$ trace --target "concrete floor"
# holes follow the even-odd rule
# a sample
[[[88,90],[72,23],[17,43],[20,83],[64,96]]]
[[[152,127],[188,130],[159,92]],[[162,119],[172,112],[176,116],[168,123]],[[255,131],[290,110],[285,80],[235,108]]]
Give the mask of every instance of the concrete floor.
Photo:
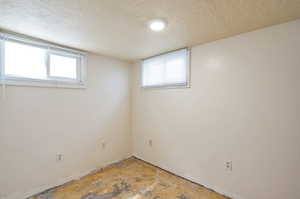
[[[227,199],[226,197],[183,179],[135,158],[130,158],[105,168],[95,173],[86,176],[80,179],[50,190],[44,192],[30,198],[31,199]]]

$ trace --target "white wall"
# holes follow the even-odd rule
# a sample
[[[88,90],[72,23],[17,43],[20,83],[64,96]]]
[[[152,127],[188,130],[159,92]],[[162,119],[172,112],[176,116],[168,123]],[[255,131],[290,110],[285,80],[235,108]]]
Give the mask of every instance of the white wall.
[[[283,198],[300,199],[300,82],[300,20],[275,26],[202,45],[192,48],[191,71],[191,89],[162,89],[144,90],[139,87],[139,70],[138,63],[133,70],[133,82],[132,123],[134,143],[134,152],[136,156],[202,184],[239,199],[279,199]],[[225,170],[225,161],[233,161],[233,171],[229,172]],[[154,141],[151,148],[147,143],[150,138]]]
[[[129,64],[96,55],[88,55],[88,89],[69,89],[8,86],[6,90],[6,100],[0,100],[0,194],[19,199],[25,196],[64,182],[72,178],[112,162],[126,158],[131,155],[130,142],[131,144],[130,130]],[[64,154],[64,160],[56,163],[56,156],[59,152]],[[106,148],[102,150],[100,138],[106,141]]]

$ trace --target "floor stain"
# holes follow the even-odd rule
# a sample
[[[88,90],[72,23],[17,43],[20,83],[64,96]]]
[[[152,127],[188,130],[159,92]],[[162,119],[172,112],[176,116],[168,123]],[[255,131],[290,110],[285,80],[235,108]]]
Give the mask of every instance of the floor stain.
[[[184,195],[181,195],[176,198],[180,199],[190,199]]]
[[[35,198],[37,199],[53,199],[53,192],[51,189],[50,191],[46,191],[40,194]]]

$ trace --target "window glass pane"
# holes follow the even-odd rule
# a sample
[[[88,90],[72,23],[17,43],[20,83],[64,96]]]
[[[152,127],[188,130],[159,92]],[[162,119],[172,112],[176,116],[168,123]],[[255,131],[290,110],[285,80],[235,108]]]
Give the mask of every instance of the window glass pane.
[[[163,84],[164,78],[164,69],[163,60],[159,59],[153,59],[147,62],[147,61],[144,62],[143,75],[143,85],[147,85],[149,86],[154,85],[158,85]]]
[[[42,79],[46,78],[45,52],[45,50],[40,48],[30,46],[15,42],[5,41],[4,46],[5,57],[4,58],[5,61],[4,66],[4,70],[6,75],[18,76],[20,77],[33,78]]]
[[[166,64],[166,73],[165,77],[166,82],[171,83],[182,83],[186,82],[186,67],[185,60],[181,58],[175,58],[177,59],[172,59],[167,61]]]
[[[68,57],[51,54],[50,57],[50,76],[59,77],[76,79],[77,77],[77,59],[75,58]]]
[[[161,86],[168,85],[166,86],[179,85],[187,85],[187,49],[182,49],[184,50],[180,50],[151,58],[147,59],[143,61],[142,70],[143,71],[142,76],[142,86]]]

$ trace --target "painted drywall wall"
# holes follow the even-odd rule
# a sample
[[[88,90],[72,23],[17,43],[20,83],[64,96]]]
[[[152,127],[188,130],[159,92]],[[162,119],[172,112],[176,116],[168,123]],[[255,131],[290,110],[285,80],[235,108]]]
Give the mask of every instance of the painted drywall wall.
[[[283,198],[296,199],[300,198],[300,136],[300,20],[271,27],[198,46],[192,48],[191,61],[191,88],[185,89],[140,89],[139,63],[133,68],[132,121],[134,152],[136,156],[168,170],[238,199],[279,199]],[[225,161],[233,161],[233,171],[225,171]],[[149,138],[154,142],[152,148],[148,144]]]
[[[116,60],[95,55],[88,55],[88,74],[87,89],[72,89],[50,88],[7,86],[5,99],[0,98],[0,194],[9,198],[23,198],[28,195],[62,183],[106,164],[126,158],[131,155],[130,142],[130,103],[129,64]],[[63,161],[56,162],[56,154],[64,154]],[[102,141],[106,142],[106,147],[102,148]]]

